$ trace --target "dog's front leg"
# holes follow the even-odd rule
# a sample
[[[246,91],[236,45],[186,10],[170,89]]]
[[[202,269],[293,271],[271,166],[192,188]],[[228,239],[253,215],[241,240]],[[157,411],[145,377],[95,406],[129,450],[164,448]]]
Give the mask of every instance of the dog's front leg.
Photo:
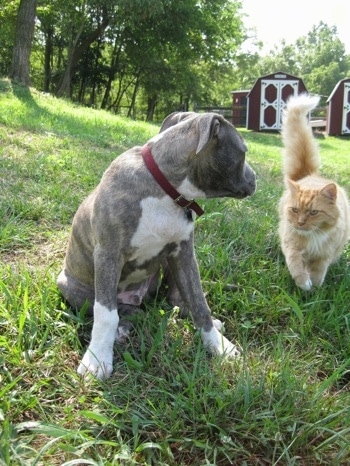
[[[193,247],[193,239],[188,241],[181,243],[181,252],[176,256],[168,257],[168,263],[184,302],[191,313],[195,327],[201,330],[201,334],[204,345],[214,354],[223,355],[227,357],[235,357],[240,355],[239,350],[226,338],[219,331],[223,324],[218,320],[213,320],[201,286],[199,270]]]
[[[94,318],[90,344],[86,352],[78,369],[78,374],[83,375],[90,373],[94,375],[99,379],[103,379],[107,378],[111,375],[113,367],[113,346],[119,322],[119,317],[117,307],[117,284],[121,273],[116,268],[116,256],[107,250],[106,252],[100,248],[96,248],[94,253],[95,273],[95,299],[93,312]]]

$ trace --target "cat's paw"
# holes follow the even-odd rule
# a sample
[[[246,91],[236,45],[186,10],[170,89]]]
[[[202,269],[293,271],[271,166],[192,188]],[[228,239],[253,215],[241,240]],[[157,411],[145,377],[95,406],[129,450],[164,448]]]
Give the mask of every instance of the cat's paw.
[[[312,287],[312,282],[310,278],[309,278],[304,281],[299,281],[301,280],[296,281],[297,286],[303,290],[304,291],[310,291],[310,290]]]

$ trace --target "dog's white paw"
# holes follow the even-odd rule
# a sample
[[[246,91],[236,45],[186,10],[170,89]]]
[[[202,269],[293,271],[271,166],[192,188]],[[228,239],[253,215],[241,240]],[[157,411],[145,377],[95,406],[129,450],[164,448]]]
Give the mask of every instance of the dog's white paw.
[[[213,319],[213,324],[216,329],[221,332],[223,330],[224,324],[218,319]]]
[[[220,333],[216,326],[218,322],[215,322],[213,328],[208,332],[202,331],[202,339],[205,346],[214,354],[230,358],[240,357],[240,352],[237,347],[233,344],[226,338]]]
[[[97,378],[97,379],[102,380],[110,377],[113,369],[113,352],[104,348],[93,348],[90,346],[87,350],[79,366],[77,371],[79,375],[84,376],[91,374]]]

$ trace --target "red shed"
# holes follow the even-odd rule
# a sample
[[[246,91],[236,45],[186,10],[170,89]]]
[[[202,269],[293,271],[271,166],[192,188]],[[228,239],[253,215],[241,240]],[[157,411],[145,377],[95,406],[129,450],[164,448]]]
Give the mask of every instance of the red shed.
[[[296,77],[283,72],[279,72],[268,75],[258,78],[248,95],[247,129],[258,131],[274,130],[272,131],[280,130],[281,126],[281,118],[283,109],[289,96],[307,92],[307,90],[301,78]]]
[[[247,95],[249,94],[249,90],[240,90],[231,92],[232,98],[232,124],[237,127],[246,127],[247,111]]]
[[[345,78],[337,83],[327,101],[327,121],[326,130],[328,135],[350,135],[350,78]]]

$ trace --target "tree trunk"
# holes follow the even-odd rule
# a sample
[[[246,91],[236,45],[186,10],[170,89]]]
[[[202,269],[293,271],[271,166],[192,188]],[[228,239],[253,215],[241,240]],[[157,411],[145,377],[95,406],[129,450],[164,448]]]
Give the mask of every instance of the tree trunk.
[[[56,97],[60,97],[65,96],[69,98],[71,97],[71,76],[73,65],[74,54],[75,54],[77,44],[84,27],[84,23],[82,22],[76,35],[69,49],[68,55],[68,59],[65,70],[60,82],[56,91]]]
[[[90,78],[91,86],[89,102],[89,106],[95,108],[96,108],[96,99],[98,91],[99,85],[99,58],[101,46],[101,42],[99,39],[97,43],[97,48],[95,52],[95,58],[93,66],[93,70]]]
[[[110,68],[108,74],[108,80],[106,85],[104,94],[101,105],[101,109],[106,109],[108,103],[110,98],[110,93],[112,88],[112,84],[116,74],[118,58],[120,53],[120,46],[117,54],[117,49],[117,39],[116,39],[114,44],[111,61]]]
[[[147,122],[152,122],[154,117],[154,114],[157,102],[157,95],[152,95],[152,97],[148,97],[148,105],[146,119]]]
[[[36,10],[37,0],[20,0],[17,17],[16,33],[13,54],[12,63],[9,75],[10,78],[29,87],[30,83],[30,57],[32,41],[34,33]]]
[[[118,80],[118,86],[117,95],[113,102],[109,105],[108,105],[107,109],[108,111],[112,111],[116,114],[117,114],[119,110],[119,106],[122,98],[126,90],[126,88],[122,89],[122,78]]]
[[[77,99],[79,103],[82,103],[84,99],[85,95],[86,84],[85,77],[83,77],[80,83],[80,88],[78,94],[78,99]]]
[[[44,92],[49,92],[50,88],[51,76],[51,64],[53,49],[53,28],[49,27],[46,32],[45,35],[46,40],[45,43],[44,69],[44,84],[43,88]]]
[[[136,98],[139,87],[139,77],[137,76],[130,104],[129,109],[127,115],[128,118],[132,118],[135,119],[135,106]]]
[[[96,104],[96,89],[97,85],[95,79],[94,81],[90,92],[89,103],[89,107],[95,108]]]
[[[85,23],[81,22],[80,28],[70,49],[67,65],[60,83],[59,84],[55,93],[57,97],[61,97],[65,95],[70,98],[71,94],[71,81],[76,67],[78,62],[82,55],[99,36],[104,32],[107,27],[109,23],[109,19],[106,17],[104,17],[101,24],[85,38],[83,42],[79,46],[77,45]]]

